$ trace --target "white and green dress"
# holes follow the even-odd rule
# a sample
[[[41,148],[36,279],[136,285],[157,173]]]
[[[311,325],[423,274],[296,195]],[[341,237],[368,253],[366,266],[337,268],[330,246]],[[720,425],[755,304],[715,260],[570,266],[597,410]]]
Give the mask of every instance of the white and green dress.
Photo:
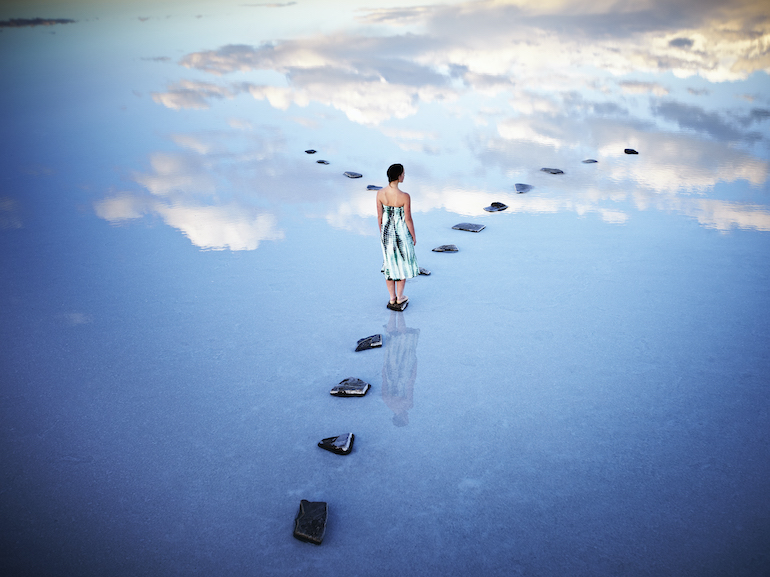
[[[419,268],[416,259],[413,239],[406,224],[404,216],[404,208],[383,205],[383,216],[381,232],[381,243],[383,254],[383,266],[381,272],[385,275],[387,280],[402,280],[415,277],[419,274]]]

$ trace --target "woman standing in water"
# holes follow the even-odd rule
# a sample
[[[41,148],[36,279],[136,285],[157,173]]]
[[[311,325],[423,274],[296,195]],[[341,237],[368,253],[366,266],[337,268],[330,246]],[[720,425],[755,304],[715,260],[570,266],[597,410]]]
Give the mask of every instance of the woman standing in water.
[[[385,276],[390,298],[387,307],[402,311],[409,299],[403,293],[406,279],[418,276],[419,270],[415,255],[416,236],[411,214],[411,200],[409,194],[400,190],[399,185],[404,179],[404,167],[400,164],[395,164],[388,167],[387,174],[389,183],[387,187],[380,189],[377,194],[377,212],[384,263],[381,271]]]

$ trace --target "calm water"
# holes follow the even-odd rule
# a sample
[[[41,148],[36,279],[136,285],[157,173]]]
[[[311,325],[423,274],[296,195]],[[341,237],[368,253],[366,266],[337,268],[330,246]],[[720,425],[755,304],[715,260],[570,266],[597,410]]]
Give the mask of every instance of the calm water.
[[[0,58],[3,149],[0,186],[1,570],[13,575],[760,575],[770,573],[770,263],[770,12],[758,2],[649,1],[618,8],[615,3],[547,2],[299,1],[293,2],[10,2],[0,7]],[[408,281],[409,308],[402,314],[387,311],[373,193],[394,161],[404,163],[417,232],[418,261],[434,274]],[[299,499],[325,500],[331,509],[326,539],[319,548],[291,538]],[[328,389],[351,375],[373,384],[364,399],[333,399]],[[314,446],[322,438],[353,431],[357,441],[352,455],[340,458]],[[379,332],[383,349],[354,354],[356,340]],[[479,235],[450,229],[459,221],[486,224]],[[457,254],[437,254],[429,249],[452,242]],[[502,213],[482,210],[496,200],[510,206]],[[517,195],[516,182],[533,188]]]

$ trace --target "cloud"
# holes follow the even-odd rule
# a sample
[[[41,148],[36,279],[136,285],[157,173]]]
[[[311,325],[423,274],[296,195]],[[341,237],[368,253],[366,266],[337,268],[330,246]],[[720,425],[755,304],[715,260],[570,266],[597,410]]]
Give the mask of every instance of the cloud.
[[[762,139],[762,135],[758,133],[750,133],[744,132],[724,121],[717,112],[706,112],[703,108],[671,101],[663,101],[653,107],[653,112],[663,118],[676,123],[679,127],[706,134],[724,142],[754,141]],[[762,117],[759,111],[754,117],[750,116],[743,124],[748,125]]]
[[[669,94],[669,90],[665,87],[657,83],[651,82],[627,81],[623,81],[618,83],[624,93],[636,94],[651,93],[657,96],[664,96]]]
[[[76,23],[77,21],[70,19],[56,19],[34,18],[29,19],[25,18],[19,18],[17,19],[13,19],[0,21],[0,28],[6,27],[7,28],[29,27],[42,26],[50,26],[63,24]]]
[[[210,106],[208,100],[211,99],[233,98],[240,90],[216,85],[211,83],[183,80],[178,83],[172,85],[168,91],[163,93],[152,92],[153,100],[169,108],[177,110],[182,109],[206,109]]]

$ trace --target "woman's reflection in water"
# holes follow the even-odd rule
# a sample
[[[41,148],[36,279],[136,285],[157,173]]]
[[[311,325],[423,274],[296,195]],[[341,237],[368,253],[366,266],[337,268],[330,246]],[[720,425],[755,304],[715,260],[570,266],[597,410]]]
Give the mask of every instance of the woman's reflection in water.
[[[417,369],[417,362],[416,351],[419,335],[419,329],[410,328],[406,326],[404,312],[391,311],[388,323],[384,327],[387,332],[384,354],[382,393],[383,399],[394,413],[393,423],[400,427],[408,425],[408,411],[413,405],[413,390]]]

